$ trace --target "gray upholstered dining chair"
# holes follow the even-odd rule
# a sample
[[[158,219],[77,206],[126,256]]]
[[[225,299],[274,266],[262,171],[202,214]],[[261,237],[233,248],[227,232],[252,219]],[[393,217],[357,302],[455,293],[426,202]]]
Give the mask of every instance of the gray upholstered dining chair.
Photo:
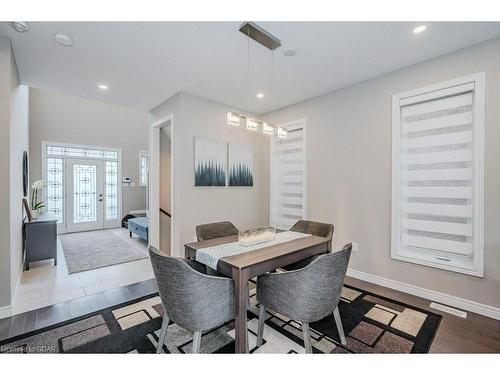
[[[328,245],[328,250],[331,251],[331,242],[333,237],[334,231],[334,226],[331,224],[324,223],[306,220],[300,220],[291,227],[290,231],[300,232],[327,238],[330,241]]]
[[[332,240],[334,232],[334,226],[331,224],[324,223],[306,220],[300,220],[290,228],[290,232],[291,231],[309,234],[321,237],[328,239],[327,248],[328,252],[331,252],[332,244]],[[293,270],[302,268],[309,264],[313,260],[318,256],[315,256],[283,267],[283,269],[288,270]]]
[[[257,300],[260,304],[257,346],[262,345],[266,313],[264,309],[268,308],[301,323],[303,332],[306,353],[313,353],[309,328],[309,323],[320,320],[332,313],[338,330],[341,343],[345,345],[346,341],[338,306],[352,248],[352,244],[348,244],[340,251],[329,254],[320,255],[304,268],[281,273],[269,273],[257,278]]]
[[[161,353],[170,319],[181,327],[194,333],[192,352],[197,354],[200,349],[202,331],[214,328],[234,319],[235,315],[234,286],[233,280],[228,278],[206,275],[204,266],[195,261],[167,256],[163,254],[153,247],[149,247],[150,257],[164,311],[164,315],[158,344],[157,353]]]
[[[231,222],[227,221],[222,221],[224,222],[219,222],[204,224],[196,226],[196,233],[198,241],[200,241],[223,237],[234,235],[238,235],[239,231]],[[208,266],[202,266],[206,268],[206,273],[210,275],[219,276],[223,276],[217,271],[212,269]]]
[[[232,223],[228,221],[218,222],[199,225],[196,228],[196,234],[199,242],[200,241],[206,240],[233,235],[238,235],[239,231]]]

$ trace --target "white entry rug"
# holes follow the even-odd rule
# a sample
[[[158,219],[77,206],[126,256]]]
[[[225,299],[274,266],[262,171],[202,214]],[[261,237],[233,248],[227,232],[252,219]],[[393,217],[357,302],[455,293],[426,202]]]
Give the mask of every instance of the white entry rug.
[[[142,252],[131,243],[109,230],[98,231],[74,233],[61,235],[60,238],[69,274],[76,273],[84,271],[108,266],[137,260],[147,258],[146,252]]]

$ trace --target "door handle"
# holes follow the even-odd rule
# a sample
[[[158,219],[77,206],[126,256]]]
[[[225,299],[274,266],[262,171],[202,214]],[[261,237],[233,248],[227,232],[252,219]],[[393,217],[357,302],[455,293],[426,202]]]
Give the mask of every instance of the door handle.
[[[103,201],[102,197],[100,200],[99,198],[99,202],[102,202]]]

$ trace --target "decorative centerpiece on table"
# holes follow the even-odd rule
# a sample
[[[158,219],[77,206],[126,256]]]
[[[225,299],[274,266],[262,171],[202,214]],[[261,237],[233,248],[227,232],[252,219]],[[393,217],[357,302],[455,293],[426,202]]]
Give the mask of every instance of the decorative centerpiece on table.
[[[261,243],[276,240],[276,231],[274,227],[261,227],[263,228],[258,228],[245,231],[240,231],[238,235],[238,241],[240,245],[247,246],[255,245]]]
[[[31,206],[32,214],[33,219],[37,219],[39,215],[39,213],[45,206],[44,202],[40,200],[39,200],[41,196],[41,192],[43,188],[47,187],[47,183],[46,180],[39,180],[32,184]]]

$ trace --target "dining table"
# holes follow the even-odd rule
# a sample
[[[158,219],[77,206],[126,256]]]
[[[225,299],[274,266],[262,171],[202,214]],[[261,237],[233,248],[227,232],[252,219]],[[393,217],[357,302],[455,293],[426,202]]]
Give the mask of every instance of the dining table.
[[[258,249],[249,247],[247,251],[242,245],[237,254],[221,257],[218,261],[216,267],[218,272],[223,275],[232,278],[234,282],[235,298],[235,353],[248,353],[247,340],[247,312],[248,290],[248,281],[253,278],[305,259],[312,256],[330,252],[331,240],[326,238],[313,235],[307,235],[302,237],[293,239],[278,243],[260,244]],[[232,244],[237,247],[238,235],[233,235],[185,244],[185,258],[196,259],[197,251],[216,251],[220,247]]]

